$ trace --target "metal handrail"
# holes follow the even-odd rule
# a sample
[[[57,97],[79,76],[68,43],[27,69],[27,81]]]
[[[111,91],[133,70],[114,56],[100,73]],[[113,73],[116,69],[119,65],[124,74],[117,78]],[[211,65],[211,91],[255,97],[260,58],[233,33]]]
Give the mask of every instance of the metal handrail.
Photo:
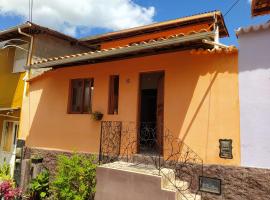
[[[160,176],[163,169],[171,169],[174,173],[174,179],[170,176],[165,178],[174,186],[176,190],[184,196],[186,189],[196,193],[198,192],[199,184],[199,176],[203,176],[203,159],[187,145],[173,134],[170,130],[163,125],[158,126],[153,123],[144,122],[142,123],[117,121],[102,121],[101,124],[100,150],[99,157],[99,164],[111,163],[117,161],[123,161],[137,165],[142,165],[145,167],[155,168],[158,172]],[[176,184],[179,179],[188,183],[185,187]],[[146,149],[138,149],[138,142]],[[162,137],[158,136],[158,132],[163,132]],[[140,142],[138,139],[138,131],[141,137]],[[140,153],[144,155],[138,155],[142,150],[149,150]]]

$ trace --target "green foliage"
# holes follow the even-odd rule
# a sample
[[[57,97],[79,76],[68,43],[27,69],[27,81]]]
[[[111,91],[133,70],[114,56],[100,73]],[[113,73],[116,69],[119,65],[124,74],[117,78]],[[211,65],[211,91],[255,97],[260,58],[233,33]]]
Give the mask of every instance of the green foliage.
[[[1,167],[0,165],[0,181],[12,181],[12,179],[10,173],[10,167],[5,161],[4,163]]]
[[[58,159],[57,168],[57,173],[54,180],[52,184],[52,190],[56,199],[63,200],[87,200],[94,199],[96,180],[96,164],[94,164],[95,158],[93,157],[89,158],[82,155],[74,154],[73,156],[69,157],[61,155]]]
[[[45,170],[38,174],[36,178],[32,180],[29,187],[29,191],[31,199],[37,200],[41,200],[46,199],[49,195],[49,174],[48,170]]]

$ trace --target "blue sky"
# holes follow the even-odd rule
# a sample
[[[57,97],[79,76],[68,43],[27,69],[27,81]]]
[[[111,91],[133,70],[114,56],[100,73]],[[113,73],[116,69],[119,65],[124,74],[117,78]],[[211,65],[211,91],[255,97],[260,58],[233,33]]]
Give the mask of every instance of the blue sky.
[[[72,11],[65,12],[59,8],[59,13],[56,9],[57,14],[64,18],[66,17],[68,22],[56,21],[60,17],[55,14],[54,18],[46,17],[46,12],[42,17],[34,13],[34,21],[42,25],[49,26],[79,38],[90,35],[94,35],[119,29],[168,20],[204,12],[216,10],[221,10],[224,15],[228,9],[236,0],[134,0],[130,2],[129,0],[109,0],[114,3],[109,3],[103,0],[90,0],[95,3],[89,4],[89,6],[93,5],[97,6],[90,12],[95,12],[96,8],[100,8],[99,14],[87,15],[90,13],[86,8],[86,15],[81,15],[80,11],[72,13]],[[270,15],[262,17],[258,17],[252,18],[250,11],[250,3],[246,0],[241,0],[228,15],[224,18],[231,37],[220,40],[224,43],[231,45],[237,45],[237,41],[234,30],[238,28],[256,24],[264,23],[270,20]],[[14,9],[18,0],[0,0],[0,29],[5,29],[9,27],[17,25],[27,20],[26,14]],[[36,6],[35,10],[38,14],[38,8],[41,7],[41,3],[36,2],[35,6]],[[123,9],[119,9],[119,16],[117,10],[120,4],[124,3],[126,4]],[[77,23],[72,21],[75,17],[77,21],[85,21],[85,23]],[[83,6],[86,4],[87,0],[76,0],[81,1]],[[115,16],[110,19],[110,12]],[[54,2],[59,1],[63,1],[61,0],[54,0]],[[76,17],[80,15],[81,19]],[[95,25],[90,27],[91,23]],[[89,16],[89,21],[86,20]],[[12,4],[14,1],[14,7]]]

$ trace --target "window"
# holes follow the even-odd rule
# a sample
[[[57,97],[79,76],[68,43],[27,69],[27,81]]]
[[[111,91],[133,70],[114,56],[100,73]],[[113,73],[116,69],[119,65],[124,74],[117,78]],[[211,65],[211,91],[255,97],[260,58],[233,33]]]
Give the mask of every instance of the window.
[[[69,113],[91,113],[92,111],[92,103],[94,84],[94,80],[92,79],[73,79],[75,80],[71,80],[70,91],[69,109]]]
[[[109,90],[109,101],[108,110],[108,114],[118,114],[118,107],[119,91],[119,76],[117,75],[112,75],[111,77],[110,75]]]

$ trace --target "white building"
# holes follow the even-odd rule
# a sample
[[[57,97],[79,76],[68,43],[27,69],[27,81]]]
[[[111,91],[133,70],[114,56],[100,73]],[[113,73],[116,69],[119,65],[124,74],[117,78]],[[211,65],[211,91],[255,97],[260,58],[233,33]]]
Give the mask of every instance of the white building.
[[[245,28],[239,28],[236,33],[237,33],[239,44],[239,84],[240,106],[241,156],[241,164],[245,166],[263,168],[270,168],[270,21],[268,23],[256,26],[252,26]],[[253,1],[252,13],[258,15],[258,11],[255,12],[255,1]]]
[[[240,106],[241,155],[241,162],[242,166],[265,168],[270,168],[270,87],[270,20],[269,22],[261,25],[243,28],[239,28],[236,32],[239,43],[239,84]],[[251,12],[253,17],[268,14],[270,14],[270,0],[252,0],[251,7]]]

